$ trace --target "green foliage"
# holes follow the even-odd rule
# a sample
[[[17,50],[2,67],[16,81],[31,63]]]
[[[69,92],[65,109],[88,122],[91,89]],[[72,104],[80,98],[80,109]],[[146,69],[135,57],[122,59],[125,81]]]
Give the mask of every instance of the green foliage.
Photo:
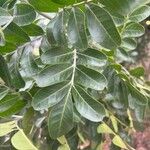
[[[142,67],[133,68],[128,72],[120,63],[130,61],[132,52],[137,47],[137,38],[144,34],[144,27],[139,23],[150,15],[149,0],[139,0],[136,2],[133,0],[91,0],[87,1],[63,0],[2,0],[0,3],[0,117],[0,121],[4,122],[4,118],[9,120],[18,120],[18,122],[8,122],[0,125],[0,135],[1,137],[12,132],[15,134],[10,136],[13,147],[17,149],[44,149],[73,150],[83,144],[88,144],[84,141],[90,141],[89,149],[94,150],[103,145],[103,139],[100,134],[108,133],[112,135],[112,143],[120,148],[129,149],[133,149],[126,143],[130,142],[120,134],[123,133],[127,136],[134,128],[132,116],[137,122],[142,122],[145,112],[148,107],[150,90],[144,87],[145,82],[142,77],[144,75],[144,71]],[[51,12],[55,12],[54,17],[51,16]]]

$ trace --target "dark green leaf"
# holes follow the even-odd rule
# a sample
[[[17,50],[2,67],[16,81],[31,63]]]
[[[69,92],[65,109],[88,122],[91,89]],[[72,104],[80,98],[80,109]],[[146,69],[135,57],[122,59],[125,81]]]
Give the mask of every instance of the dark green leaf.
[[[17,89],[23,88],[25,86],[25,82],[21,76],[19,70],[19,62],[20,58],[19,60],[20,57],[17,51],[16,51],[11,57],[9,64],[9,69],[12,80],[12,82],[13,86]]]
[[[118,47],[121,43],[120,35],[119,34],[109,13],[102,8],[97,5],[93,4],[89,4],[91,5],[87,5],[86,10],[87,21],[88,29],[93,40],[99,44],[103,47],[109,49],[114,49]]]
[[[2,79],[5,83],[7,86],[11,87],[11,79],[10,72],[9,72],[7,64],[3,56],[1,54],[0,57],[0,78],[2,78]]]
[[[62,98],[61,102],[57,104],[57,105],[52,108],[49,114],[48,126],[50,137],[55,139],[61,136],[66,134],[67,133],[72,129],[73,125],[73,104],[72,99],[70,93],[69,93],[64,97]]]
[[[30,24],[35,20],[36,16],[36,12],[35,12],[33,7],[32,6],[27,4],[22,4],[22,3],[20,4],[16,4],[14,10],[14,15],[13,13],[14,18],[13,20],[17,25],[22,26],[28,25]]]
[[[100,73],[92,69],[85,67],[81,65],[78,65],[76,69],[75,79],[75,83],[76,81],[77,83],[82,85],[88,88],[90,88],[96,90],[103,90],[107,85],[107,81],[105,77]]]
[[[136,67],[138,68],[131,69],[130,72],[131,75],[137,77],[138,78],[142,76],[144,76],[144,74],[145,72],[143,67]]]
[[[131,38],[124,38],[122,41],[121,47],[126,49],[129,50],[133,50],[137,47],[137,43],[136,40],[135,40]]]
[[[36,93],[32,102],[32,106],[33,106],[35,110],[39,110],[48,109],[50,107],[51,107],[59,102],[67,95],[68,91],[70,88],[70,83],[66,82],[61,82],[63,83],[59,83],[48,87],[43,88]]]
[[[67,31],[68,35],[69,42],[73,45],[74,48],[81,49],[86,49],[88,45],[87,36],[86,34],[85,19],[84,13],[78,8],[72,8],[72,10],[69,18]]]
[[[44,87],[49,86],[56,83],[60,83],[59,82],[67,80],[71,75],[73,68],[74,67],[69,64],[57,64],[55,65],[49,66],[45,68],[40,72],[36,78],[36,82],[39,87]]]
[[[104,106],[99,102],[91,97],[86,91],[79,86],[75,86],[73,89],[73,97],[75,101],[75,106],[78,111],[82,116],[91,121],[96,122],[102,121],[106,114]]]

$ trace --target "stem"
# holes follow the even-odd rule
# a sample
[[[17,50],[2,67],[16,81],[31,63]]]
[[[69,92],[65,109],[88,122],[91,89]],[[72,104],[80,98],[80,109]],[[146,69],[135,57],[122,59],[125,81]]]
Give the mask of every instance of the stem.
[[[88,3],[94,1],[92,0],[86,0],[88,1],[84,1],[71,5],[70,5],[66,7],[63,8],[65,9],[69,9],[73,7],[74,7]]]
[[[74,50],[73,63],[72,67],[73,65],[73,71],[71,81],[71,86],[73,86],[74,82],[75,73],[76,65],[77,54],[77,50],[75,48]]]
[[[41,12],[38,12],[40,15],[50,20],[54,19],[53,18],[46,14]]]

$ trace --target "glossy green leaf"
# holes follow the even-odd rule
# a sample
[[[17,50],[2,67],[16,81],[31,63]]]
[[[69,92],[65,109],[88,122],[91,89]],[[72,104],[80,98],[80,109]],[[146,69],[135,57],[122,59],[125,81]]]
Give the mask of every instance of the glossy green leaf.
[[[129,15],[129,19],[134,22],[140,22],[147,18],[150,14],[150,7],[147,5],[143,5],[145,6],[142,6],[139,8],[135,10]]]
[[[86,32],[85,21],[85,17],[83,12],[78,8],[72,8],[71,14],[70,14],[69,18],[67,31],[68,35],[69,42],[73,45],[74,48],[79,49],[86,49],[88,45],[86,44],[88,44]]]
[[[25,86],[25,82],[22,77],[19,71],[19,64],[20,58],[19,60],[20,57],[17,51],[11,56],[9,63],[9,69],[12,81],[13,86],[17,89],[23,88]]]
[[[51,0],[43,0],[45,1],[41,0],[28,0],[29,3],[33,6],[34,6],[35,9],[39,11],[46,12],[55,12],[59,9],[57,8],[64,7],[62,5],[55,3]]]
[[[73,89],[73,97],[75,102],[75,106],[77,110],[82,116],[91,121],[96,122],[102,121],[106,114],[104,106],[99,102],[90,96],[84,89],[79,86],[75,86]]]
[[[141,25],[137,23],[131,23],[127,25],[124,30],[122,34],[123,37],[138,37],[143,35],[145,31],[144,27]]]
[[[7,86],[11,87],[11,79],[10,72],[9,72],[7,64],[3,56],[1,54],[0,56],[0,76]]]
[[[45,68],[38,74],[36,78],[36,82],[39,87],[44,87],[49,86],[56,83],[60,83],[59,82],[67,80],[71,75],[73,68],[70,64],[58,64],[50,66],[49,66]]]
[[[43,88],[36,93],[34,97],[32,102],[32,106],[33,106],[35,110],[39,110],[48,109],[48,108],[54,106],[52,105],[56,105],[59,102],[65,97],[69,90],[71,85],[69,84],[71,83],[65,82],[61,82],[63,83],[59,83],[48,87]]]
[[[82,52],[83,53],[79,52],[77,53],[78,57],[77,63],[80,64],[87,66],[90,68],[96,69],[96,68],[100,69],[99,68],[104,66],[104,64],[105,66],[107,62],[107,58],[105,54],[98,50],[93,49],[89,48],[88,49]]]
[[[9,90],[7,87],[3,86],[0,85],[0,100],[1,100],[8,94]]]
[[[0,7],[0,26],[4,25],[12,21],[13,19],[13,17],[4,9]]]
[[[51,138],[55,139],[61,136],[66,134],[67,133],[72,129],[73,125],[73,104],[72,99],[70,93],[66,93],[68,94],[66,96],[62,98],[61,102],[57,104],[57,105],[52,108],[49,114],[48,126],[50,137],[51,135]]]
[[[119,34],[111,17],[107,11],[99,6],[94,4],[89,4],[91,5],[87,5],[86,9],[87,23],[88,29],[93,40],[99,44],[103,47],[109,49],[114,49],[118,47],[121,43],[120,35]],[[104,16],[106,17],[103,17]]]
[[[126,49],[129,50],[133,50],[137,47],[137,43],[134,39],[130,38],[124,38],[122,41],[121,47]]]
[[[120,14],[125,16],[130,13],[134,10],[141,6],[142,5],[146,4],[150,2],[149,0],[137,0],[139,1],[131,0],[110,0],[112,1],[108,0],[99,0],[101,4],[102,3],[108,10],[119,13]]]
[[[15,121],[11,121],[9,122],[1,123],[0,126],[0,137],[4,136],[12,132],[12,130],[13,132],[16,126],[16,122]]]
[[[30,24],[35,20],[36,16],[36,12],[35,12],[33,7],[31,5],[20,3],[21,4],[16,4],[14,9],[14,13],[13,16],[14,16],[13,20],[17,25],[22,26],[28,25]]]
[[[67,37],[65,32],[66,30],[66,26],[68,19],[68,12],[66,11],[62,11],[57,15],[54,26],[53,27],[53,32],[54,38],[58,45],[62,47],[67,47]]]
[[[39,26],[33,23],[32,24],[21,27],[29,36],[39,36],[44,34],[44,33],[43,29]]]
[[[66,63],[71,63],[71,62],[73,58],[73,52],[68,49],[64,49],[66,50],[59,48],[61,47],[55,47],[57,48],[52,48],[49,50],[48,50],[41,55],[41,59],[44,64],[51,64]]]
[[[31,150],[29,149],[33,150],[37,150],[37,149],[31,142],[28,138],[24,133],[22,129],[21,129],[16,133],[15,133],[11,139],[11,142],[14,147],[19,150],[21,149],[22,150],[28,150],[26,149]]]
[[[30,39],[29,37],[19,26],[12,22],[12,23],[8,25],[6,29],[5,28],[4,33],[6,41],[12,43],[16,45],[19,45],[27,42],[31,40]]]
[[[24,72],[25,76],[25,78],[32,78],[38,73],[39,69],[34,59],[32,51],[33,51],[33,47],[31,45],[27,45],[23,50],[22,55],[20,59],[21,70]]]
[[[78,65],[76,69],[75,80],[75,82],[84,86],[88,88],[90,88],[96,90],[103,90],[107,85],[107,81],[105,77],[100,73],[92,69],[85,67],[81,65]]]

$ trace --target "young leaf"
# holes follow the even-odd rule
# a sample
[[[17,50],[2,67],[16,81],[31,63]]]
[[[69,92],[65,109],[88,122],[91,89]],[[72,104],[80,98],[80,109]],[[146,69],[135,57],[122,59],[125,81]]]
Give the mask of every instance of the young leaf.
[[[14,18],[13,20],[17,25],[22,26],[28,25],[30,24],[35,20],[36,16],[36,12],[35,12],[33,7],[31,5],[20,3],[21,4],[16,4],[14,10],[14,15],[13,13]]]
[[[0,137],[2,137],[10,133],[15,130],[16,124],[16,122],[14,121],[9,121],[11,122],[1,123],[0,126]]]
[[[91,121],[96,122],[102,121],[106,114],[104,106],[99,102],[90,96],[84,89],[79,86],[75,86],[74,88],[73,86],[73,97],[75,102],[75,106],[78,111],[82,116]]]
[[[50,137],[51,135],[51,138],[55,139],[61,136],[66,134],[67,133],[72,129],[73,125],[73,105],[72,98],[69,92],[68,92],[66,96],[62,98],[61,102],[57,104],[57,105],[52,108],[49,114],[48,126]]]
[[[103,123],[99,125],[97,129],[97,132],[100,133],[107,133],[115,135],[114,131],[107,125],[107,124]]]
[[[119,147],[124,149],[128,149],[124,142],[120,137],[121,136],[116,135],[113,139],[112,142]]]
[[[87,36],[86,34],[85,19],[84,13],[78,8],[72,8],[71,14],[70,14],[69,18],[67,31],[68,35],[69,42],[75,47],[73,48],[84,50],[82,49],[86,49],[88,45]]]
[[[28,150],[26,149],[31,150],[38,150],[31,142],[28,138],[24,133],[22,129],[19,129],[19,131],[13,135],[12,139],[11,137],[11,142],[14,147],[19,150],[19,149],[24,150]]]
[[[121,43],[120,35],[119,34],[111,17],[107,11],[99,6],[94,4],[89,4],[91,5],[86,5],[86,11],[87,23],[88,29],[93,40],[99,44],[103,47],[109,49],[116,49]]]

